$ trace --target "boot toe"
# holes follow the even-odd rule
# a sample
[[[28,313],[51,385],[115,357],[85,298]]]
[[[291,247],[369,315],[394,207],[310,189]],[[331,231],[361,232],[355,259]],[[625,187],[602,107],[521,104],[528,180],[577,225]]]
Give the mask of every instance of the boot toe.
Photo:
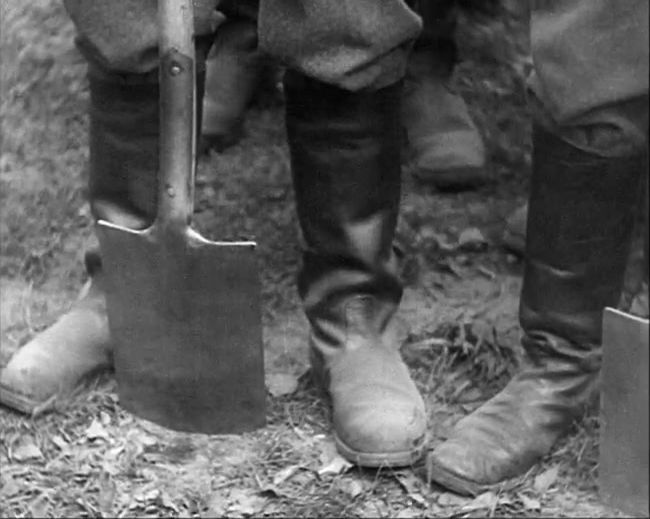
[[[373,467],[384,466],[406,466],[414,463],[422,456],[426,441],[426,420],[424,407],[411,402],[401,403],[381,403],[369,405],[360,403],[348,407],[345,412],[339,413],[334,420],[336,442],[340,453],[347,459],[361,466]]]
[[[504,465],[508,465],[506,456],[497,449],[489,446],[481,446],[468,440],[456,440],[452,439],[444,442],[429,455],[427,462],[428,475],[429,479],[446,488],[462,495],[478,495],[492,485],[499,483],[505,477],[502,472]]]

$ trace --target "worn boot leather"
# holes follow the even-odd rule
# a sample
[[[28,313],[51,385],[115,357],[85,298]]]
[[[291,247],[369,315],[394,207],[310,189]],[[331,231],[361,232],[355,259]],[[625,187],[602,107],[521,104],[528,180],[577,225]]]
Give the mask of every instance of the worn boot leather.
[[[541,457],[548,453],[589,401],[596,388],[601,359],[601,320],[604,306],[616,306],[619,299],[634,219],[634,208],[644,163],[644,157],[604,158],[579,150],[537,127],[534,133],[533,173],[529,206],[526,264],[520,306],[520,320],[524,333],[522,341],[526,355],[523,369],[503,390],[473,413],[459,421],[450,437],[431,453],[428,466],[430,478],[441,485],[462,494],[477,494],[489,486],[524,473]]]
[[[506,226],[502,238],[502,243],[505,248],[519,256],[523,256],[525,251],[526,229],[528,206],[527,204],[516,209],[506,220]]]
[[[69,311],[48,328],[19,349],[0,373],[0,403],[27,414],[31,414],[54,398],[70,393],[88,376],[111,367],[111,349],[103,290],[103,278],[99,257],[96,252],[88,252],[86,256],[86,266],[91,278],[83,287],[78,298]]]
[[[310,345],[313,373],[331,398],[336,444],[341,454],[354,463],[368,467],[409,465],[422,455],[426,432],[424,403],[401,358],[392,319],[403,292],[397,274],[397,261],[392,247],[400,195],[399,108],[400,84],[375,91],[349,92],[289,71],[285,77],[286,119],[298,213],[306,248],[299,280],[299,290],[311,328]]]
[[[257,34],[254,22],[247,20],[235,20],[226,22],[219,27],[215,41],[206,63],[206,90],[203,102],[203,111],[201,151],[212,149],[221,150],[239,140],[244,113],[251,100],[260,81],[263,67],[263,59],[257,48]]]

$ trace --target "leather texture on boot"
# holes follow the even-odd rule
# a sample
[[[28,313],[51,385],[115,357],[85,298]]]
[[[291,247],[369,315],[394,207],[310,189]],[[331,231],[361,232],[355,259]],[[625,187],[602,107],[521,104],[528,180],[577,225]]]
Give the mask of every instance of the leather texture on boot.
[[[506,221],[506,226],[502,238],[502,242],[505,248],[519,256],[523,256],[525,252],[526,228],[528,209],[527,204],[518,208],[510,215]]]
[[[520,320],[524,333],[522,342],[526,355],[523,369],[503,390],[473,413],[459,421],[450,437],[431,453],[428,466],[430,478],[442,485],[462,494],[476,494],[506,479],[521,475],[550,450],[588,403],[597,386],[601,357],[602,312],[605,306],[616,306],[619,300],[634,220],[634,207],[644,164],[644,157],[604,158],[579,150],[537,127],[534,132],[533,172],[528,217],[527,256],[520,306]]]
[[[400,355],[390,317],[381,303],[371,296],[355,296],[341,304],[339,322],[321,323],[325,328],[330,323],[330,336],[326,342],[314,333],[311,342],[312,369],[320,385],[331,396],[335,443],[342,456],[358,465],[370,467],[411,465],[421,458],[426,441],[426,415],[423,401]],[[333,346],[334,341],[340,351],[323,355],[322,350]]]
[[[206,89],[203,102],[202,139],[201,147],[203,152],[210,148],[222,149],[238,140],[245,111],[251,101],[261,77],[263,60],[257,49],[257,34],[255,24],[247,20],[228,21],[220,26],[212,49],[206,63]]]
[[[481,135],[471,117],[467,106],[461,96],[450,91],[448,85],[449,76],[445,72],[445,67],[435,66],[435,54],[425,48],[413,52],[409,60],[402,110],[403,123],[406,129],[409,151],[412,156],[415,167],[414,176],[423,183],[432,184],[441,189],[457,190],[477,187],[486,181],[486,155],[485,148]]]
[[[53,398],[70,393],[85,379],[96,372],[110,368],[112,364],[110,341],[103,289],[103,279],[98,253],[87,253],[86,265],[91,277],[84,286],[78,298],[69,311],[59,318],[56,322],[19,349],[0,373],[0,402],[14,409],[28,414],[45,405]]]
[[[152,223],[156,213],[159,118],[159,92],[157,71],[141,75],[122,75],[89,68],[90,99],[90,132],[89,197],[93,216],[98,219],[107,217],[101,213],[101,207],[114,208],[113,214],[121,212],[143,220],[146,228]]]
[[[402,293],[393,243],[400,194],[399,105],[401,85],[394,85],[377,91],[349,92],[308,78],[289,71],[285,77],[286,119],[298,213],[306,248],[299,280],[299,290],[311,328],[310,345],[313,371],[332,399],[335,433],[340,453],[357,464],[367,466],[408,465],[421,456],[426,433],[424,404],[400,356],[397,341],[392,332],[392,318]]]

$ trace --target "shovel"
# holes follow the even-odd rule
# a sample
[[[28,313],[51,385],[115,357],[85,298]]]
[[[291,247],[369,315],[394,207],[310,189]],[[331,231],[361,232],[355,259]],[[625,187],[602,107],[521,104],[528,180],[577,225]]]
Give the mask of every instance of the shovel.
[[[192,0],[159,0],[158,7],[160,35],[160,163],[157,214],[152,226],[139,232],[100,219],[96,227],[107,277],[107,307],[110,332],[115,347],[114,361],[120,404],[134,414],[174,430],[215,434],[242,433],[265,425],[265,396],[259,278],[257,268],[254,241],[216,242],[207,240],[190,227],[193,206],[195,163],[195,79]]]
[[[599,489],[601,496],[606,503],[627,513],[645,517],[650,517],[649,488],[650,446],[649,438],[650,428],[649,405],[649,320],[612,308],[606,308],[603,317],[603,350],[601,394],[599,479]],[[648,215],[649,205],[648,179],[646,175],[643,186],[644,192],[643,206],[645,222],[644,245],[644,268],[646,282],[650,271],[648,239],[649,223]]]
[[[599,479],[600,495],[606,503],[627,513],[649,517],[649,432],[649,357],[648,320],[611,308],[605,308],[603,320],[603,362],[602,371]]]

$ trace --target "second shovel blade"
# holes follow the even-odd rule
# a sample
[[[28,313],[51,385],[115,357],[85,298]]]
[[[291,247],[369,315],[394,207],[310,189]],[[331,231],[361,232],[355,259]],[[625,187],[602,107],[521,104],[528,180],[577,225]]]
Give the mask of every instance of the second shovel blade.
[[[259,280],[254,242],[228,243],[209,242],[188,227],[184,233],[164,233],[155,226],[143,231],[135,231],[100,221],[97,230],[107,278],[107,305],[110,330],[115,349],[115,368],[121,405],[136,415],[175,430],[208,433],[238,433],[255,429],[265,425],[265,391]]]

